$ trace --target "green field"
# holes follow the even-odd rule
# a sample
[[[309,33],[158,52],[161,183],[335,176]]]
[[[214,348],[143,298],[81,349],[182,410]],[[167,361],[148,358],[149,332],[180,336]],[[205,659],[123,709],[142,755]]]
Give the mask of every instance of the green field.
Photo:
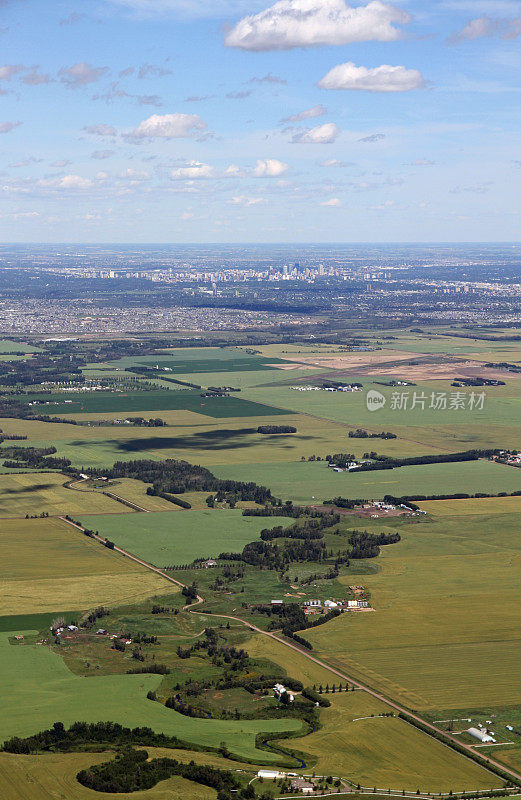
[[[149,357],[137,363],[152,369],[158,366],[160,370],[168,370],[167,375],[171,372],[175,377],[179,373],[190,372],[195,374],[213,372],[217,365],[221,372],[225,372],[229,375],[236,372],[266,370],[276,370],[272,363],[279,363],[279,359],[268,359],[240,354],[234,357],[223,355],[223,359],[201,359],[173,358],[169,356],[159,356],[155,359]]]
[[[322,728],[311,735],[298,740],[299,750],[317,757],[316,772],[323,775],[348,775],[352,781],[369,788],[415,791],[417,789],[434,792],[462,791],[502,787],[502,780],[396,717],[383,717],[377,716],[389,712],[389,707],[364,692],[357,691],[331,695],[331,708],[320,711]]]
[[[235,417],[268,416],[288,413],[272,406],[257,403],[231,396],[203,398],[198,390],[157,390],[133,392],[94,392],[76,397],[70,394],[36,395],[31,400],[41,400],[39,404],[32,407],[35,413],[54,415],[76,415],[84,413],[96,413],[115,412],[121,415],[141,411],[154,412],[164,410],[185,410],[194,411],[205,416],[218,418]]]
[[[434,410],[429,408],[431,393],[435,391],[453,392],[449,380],[422,383],[407,390],[398,386],[399,391],[409,391],[409,407],[406,411],[393,410],[391,403],[392,393],[398,390],[375,383],[374,377],[363,376],[359,378],[364,387],[364,391],[357,393],[301,392],[282,386],[243,389],[244,397],[260,403],[273,403],[278,407],[315,416],[372,431],[390,430],[402,438],[435,446],[450,451],[466,449],[470,447],[521,447],[521,436],[518,422],[521,411],[521,398],[518,379],[503,387],[485,387],[486,397],[483,410]],[[366,391],[370,389],[380,391],[387,399],[386,406],[376,413],[366,409]],[[427,399],[424,410],[420,404],[411,410],[412,394],[415,390],[419,395],[424,392]],[[377,441],[380,452],[386,452],[385,443]],[[468,388],[461,391],[468,395],[473,391]],[[357,379],[355,375],[349,375],[350,382]],[[405,368],[403,378],[408,378]],[[309,382],[314,383],[312,376]]]
[[[397,469],[362,472],[336,473],[323,462],[314,462],[289,464],[275,463],[212,466],[212,470],[218,478],[252,481],[270,487],[276,496],[302,503],[309,503],[339,496],[351,498],[377,499],[389,494],[400,496],[407,494],[435,494],[461,492],[472,494],[479,492],[494,493],[521,490],[521,470],[482,460],[478,461],[403,467]]]
[[[67,488],[63,485],[68,479],[61,473],[19,473],[0,475],[0,518],[25,517],[26,514],[32,515],[44,513],[52,515],[87,513],[112,513],[131,512],[130,508],[124,506],[101,493],[82,491]]]
[[[3,520],[0,530],[0,544],[2,556],[0,564],[0,616],[87,609],[102,604],[132,602],[165,590],[168,585],[165,580],[114,552],[108,550],[61,520],[49,518],[32,520]]]
[[[214,557],[220,553],[241,551],[246,544],[258,538],[260,531],[267,527],[290,524],[291,520],[283,517],[271,517],[267,520],[261,517],[243,517],[241,510],[177,510],[171,512],[127,515],[123,519],[108,515],[80,516],[81,522],[124,548],[159,567],[191,563],[195,558]]]
[[[306,632],[316,651],[332,664],[380,689],[413,709],[436,709],[492,707],[521,704],[521,585],[519,578],[521,568],[520,513],[509,513],[506,499],[506,514],[497,511],[472,513],[470,505],[468,515],[449,516],[442,513],[419,521],[363,519],[363,527],[370,530],[399,530],[403,541],[383,549],[377,563],[378,571],[360,578],[370,591],[375,613],[363,615],[344,615],[325,626]],[[340,579],[343,584],[352,583],[352,577],[347,576]],[[350,525],[361,527],[354,517]]]
[[[160,412],[168,427],[154,429],[119,425],[104,427],[93,425],[76,426],[67,424],[11,419],[0,419],[0,427],[7,433],[28,435],[27,444],[38,447],[53,445],[57,447],[59,456],[65,457],[78,467],[85,465],[102,468],[112,465],[115,461],[139,458],[179,458],[204,465],[285,462],[296,462],[313,454],[324,456],[329,453],[348,451],[362,457],[369,447],[385,446],[385,452],[390,455],[409,456],[441,452],[440,448],[402,439],[385,441],[374,440],[369,446],[366,439],[348,439],[348,429],[337,423],[292,413],[277,418],[277,424],[288,424],[297,428],[297,434],[277,435],[257,434],[258,425],[273,423],[273,417],[233,418],[219,421],[188,411]],[[84,415],[87,422],[97,415]],[[153,417],[156,412],[142,412]]]
[[[0,354],[22,353],[27,354],[41,352],[40,348],[36,346],[26,344],[26,343],[7,340],[0,340]]]
[[[146,698],[147,691],[156,689],[162,680],[160,675],[113,675],[98,677],[80,678],[70,672],[60,657],[44,647],[34,645],[16,646],[9,644],[7,633],[0,636],[0,679],[3,691],[0,700],[0,742],[11,736],[27,736],[51,726],[58,719],[68,726],[79,719],[89,722],[104,720],[117,722],[129,727],[148,726],[157,731],[205,746],[218,747],[224,739],[233,753],[241,757],[276,762],[277,756],[268,752],[262,754],[255,746],[255,737],[258,732],[298,731],[302,724],[296,720],[250,720],[230,721],[195,719],[180,714]]]

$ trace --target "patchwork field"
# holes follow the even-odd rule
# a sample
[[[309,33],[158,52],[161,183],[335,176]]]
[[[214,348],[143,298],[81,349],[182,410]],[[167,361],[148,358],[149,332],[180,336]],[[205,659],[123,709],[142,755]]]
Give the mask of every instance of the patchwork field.
[[[0,543],[2,555],[0,566],[0,616],[87,609],[103,604],[129,602],[162,592],[168,583],[158,576],[80,534],[66,523],[55,518],[30,520],[4,520],[0,530]]]
[[[130,508],[124,506],[99,492],[89,492],[70,489],[63,486],[67,479],[62,473],[19,473],[0,475],[0,518],[17,518],[44,513],[51,515],[86,513],[112,513],[131,512]]]
[[[519,580],[521,565],[520,514],[510,513],[507,499],[505,513],[482,511],[465,515],[450,516],[441,513],[420,521],[392,520],[392,529],[401,532],[402,540],[397,546],[383,548],[378,561],[379,572],[362,577],[371,593],[375,614],[342,616],[325,627],[306,632],[318,652],[331,663],[377,687],[412,708],[422,710],[521,704],[521,586]],[[389,530],[389,521],[364,520],[364,528],[371,530]],[[341,582],[350,583],[352,579],[346,576]]]
[[[3,689],[0,701],[0,742],[12,736],[26,736],[49,727],[58,719],[68,726],[79,719],[91,722],[106,720],[117,722],[129,727],[148,726],[160,732],[202,745],[218,747],[224,739],[231,751],[240,757],[276,761],[275,755],[258,751],[254,744],[257,732],[298,731],[302,724],[296,720],[245,720],[235,721],[193,719],[146,698],[147,692],[156,689],[161,681],[161,675],[114,675],[84,678],[75,676],[69,671],[60,657],[46,648],[35,645],[16,646],[9,643],[8,634],[0,634],[0,678]]]
[[[502,787],[500,779],[396,717],[378,716],[389,712],[389,707],[364,692],[357,691],[330,695],[331,707],[320,712],[322,726],[317,732],[298,740],[299,750],[317,757],[316,774],[348,774],[351,780],[369,788],[416,791],[416,789],[443,792]]]
[[[436,494],[458,492],[473,494],[479,492],[494,493],[504,491],[509,492],[521,490],[521,470],[487,461],[478,461],[403,467],[395,469],[364,472],[336,473],[323,462],[294,463],[289,469],[287,464],[245,464],[240,467],[230,464],[212,467],[214,474],[220,478],[252,481],[270,487],[275,494],[304,504],[339,496],[353,498],[376,499],[388,494],[399,496],[407,494]]]
[[[127,515],[122,519],[108,515],[80,516],[80,520],[91,529],[98,531],[121,547],[160,567],[191,563],[195,558],[214,557],[220,553],[241,551],[246,544],[258,538],[260,531],[268,526],[292,524],[290,519],[282,517],[271,517],[267,520],[261,517],[243,517],[240,510],[197,510],[193,509],[158,513]]]

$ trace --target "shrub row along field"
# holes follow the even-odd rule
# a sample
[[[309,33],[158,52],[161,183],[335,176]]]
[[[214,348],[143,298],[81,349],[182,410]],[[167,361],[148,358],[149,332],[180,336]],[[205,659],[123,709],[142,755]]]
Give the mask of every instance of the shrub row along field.
[[[0,615],[37,613],[90,608],[102,604],[129,602],[163,591],[168,584],[165,580],[126,558],[108,550],[59,519],[3,520],[0,530],[0,546],[2,554],[0,573]]]
[[[126,515],[124,519],[106,515],[80,516],[80,521],[91,530],[95,530],[121,547],[160,567],[171,565],[190,564],[195,558],[216,557],[222,552],[240,552],[246,544],[259,538],[259,534],[262,529],[276,525],[289,525],[292,521],[282,517],[270,517],[269,521],[261,517],[243,517],[241,510],[191,510],[183,512],[175,511],[160,513]]]
[[[322,627],[305,632],[315,649],[331,663],[379,688],[414,709],[442,709],[521,704],[521,586],[519,579],[521,567],[520,514],[510,498],[505,498],[504,513],[499,512],[497,499],[490,514],[487,501],[461,501],[468,513],[451,516],[442,511],[436,516],[437,503],[431,503],[432,516],[418,520],[394,519],[392,525],[403,536],[398,548],[384,548],[379,559],[380,572],[365,575],[363,581],[370,591],[376,613],[365,615],[344,615]],[[382,520],[364,520],[364,526],[373,531],[389,530]],[[352,577],[340,577],[341,583],[352,583]]]
[[[488,493],[509,492],[521,490],[521,470],[492,462],[481,460],[479,461],[404,467],[392,471],[336,473],[323,462],[296,463],[290,467],[281,463],[247,464],[240,467],[229,464],[211,467],[214,474],[222,479],[231,479],[240,474],[242,480],[251,481],[268,486],[280,496],[301,503],[310,503],[334,496],[373,499],[383,498],[387,494],[398,496],[409,494],[423,494],[428,495],[454,492],[456,486],[458,491],[470,494],[482,492]]]
[[[226,740],[229,750],[240,757],[275,762],[277,755],[259,751],[255,745],[255,737],[260,732],[300,731],[301,723],[297,720],[241,720],[237,721],[193,719],[146,698],[146,693],[156,689],[161,681],[161,675],[111,675],[99,677],[81,678],[72,674],[58,655],[43,647],[35,645],[15,646],[11,645],[7,634],[0,634],[0,679],[3,689],[0,699],[0,741],[15,736],[25,737],[51,727],[58,717],[67,727],[77,720],[92,722],[103,720],[117,722],[127,727],[149,726],[154,730],[202,746],[219,748],[221,742]]]
[[[265,416],[287,414],[287,412],[280,409],[231,396],[213,397],[201,397],[199,390],[159,390],[128,392],[110,392],[98,391],[76,397],[70,394],[36,395],[31,397],[31,402],[40,401],[31,407],[33,413],[55,416],[115,412],[119,414],[142,411],[153,412],[164,410],[187,410],[215,418]]]

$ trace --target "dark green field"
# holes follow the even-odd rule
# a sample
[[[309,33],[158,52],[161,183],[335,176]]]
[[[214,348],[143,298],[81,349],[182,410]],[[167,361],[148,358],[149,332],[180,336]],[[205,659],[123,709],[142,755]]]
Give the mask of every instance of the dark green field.
[[[187,372],[198,373],[204,373],[218,371],[231,373],[245,371],[253,371],[277,368],[270,366],[276,363],[285,363],[280,359],[274,358],[246,357],[229,358],[225,356],[221,359],[202,359],[192,360],[184,358],[176,359],[161,357],[144,361],[140,361],[138,365],[153,368],[159,365],[160,370],[168,369],[175,373],[183,373]]]
[[[11,615],[7,616],[0,616],[0,633],[7,632],[16,632],[20,630],[42,630],[47,628],[52,622],[57,615],[65,617],[67,624],[78,618],[78,611],[63,612],[61,609],[57,612],[51,613]]]
[[[43,403],[32,407],[36,413],[53,415],[91,413],[126,413],[144,411],[150,412],[155,411],[186,410],[216,418],[266,416],[287,414],[286,411],[262,404],[229,396],[223,397],[201,397],[200,392],[192,391],[159,390],[129,393],[119,392],[98,392],[76,398],[62,394],[31,396],[32,401],[39,400]]]

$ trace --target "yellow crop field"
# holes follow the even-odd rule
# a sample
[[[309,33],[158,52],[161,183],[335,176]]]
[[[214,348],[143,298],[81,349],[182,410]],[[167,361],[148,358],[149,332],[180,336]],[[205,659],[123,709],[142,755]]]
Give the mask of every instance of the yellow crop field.
[[[96,800],[100,794],[79,784],[76,778],[77,772],[95,764],[103,763],[113,757],[112,753],[92,754],[78,753],[17,756],[5,753],[0,753],[0,796],[6,800],[66,800]],[[151,789],[130,793],[102,793],[105,800],[169,800],[173,797],[189,797],[193,800],[213,800],[216,796],[216,792],[210,788],[185,780],[178,775],[161,782]],[[178,758],[177,751],[168,751],[171,758]]]
[[[320,711],[322,727],[316,732],[296,741],[299,751],[315,756],[317,760],[315,770],[318,774],[347,775],[353,781],[365,787],[413,791],[417,789],[434,792],[442,792],[496,788],[502,786],[501,779],[443,745],[397,717],[380,716],[389,712],[389,707],[362,691],[330,694],[331,707]]]
[[[88,538],[68,524],[56,518],[29,520],[7,520],[2,523],[0,531],[0,544],[2,555],[0,567],[0,616],[64,610],[80,610],[103,604],[130,602],[172,589],[173,585],[134,562]]]
[[[0,475],[0,518],[18,518],[45,513],[52,515],[88,513],[112,513],[131,512],[131,509],[100,493],[81,491],[65,487],[66,477],[60,473],[31,473]]]

